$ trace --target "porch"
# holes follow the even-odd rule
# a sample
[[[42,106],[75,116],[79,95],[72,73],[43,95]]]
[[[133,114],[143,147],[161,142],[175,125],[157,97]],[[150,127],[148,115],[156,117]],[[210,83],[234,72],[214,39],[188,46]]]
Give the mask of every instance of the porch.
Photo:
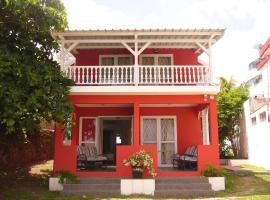
[[[166,176],[199,176],[201,170],[205,168],[207,163],[218,165],[219,161],[218,154],[218,145],[216,120],[215,99],[202,95],[186,96],[188,95],[161,96],[106,96],[84,96],[76,95],[70,97],[75,106],[74,118],[76,123],[72,131],[72,138],[70,147],[62,144],[63,138],[60,132],[56,133],[56,151],[55,166],[54,170],[65,168],[81,177],[131,177],[131,172],[130,168],[123,165],[123,160],[127,158],[134,153],[142,149],[150,152],[154,160],[154,165],[159,177]],[[172,155],[176,153],[183,154],[189,146],[197,146],[197,157],[196,168],[189,168],[183,169],[173,168],[172,161]],[[79,166],[77,148],[86,145],[94,146],[97,150],[97,154],[107,158],[102,162],[97,162],[93,165],[89,167]],[[69,158],[62,157],[64,152],[68,153]],[[207,115],[201,112],[208,110]]]

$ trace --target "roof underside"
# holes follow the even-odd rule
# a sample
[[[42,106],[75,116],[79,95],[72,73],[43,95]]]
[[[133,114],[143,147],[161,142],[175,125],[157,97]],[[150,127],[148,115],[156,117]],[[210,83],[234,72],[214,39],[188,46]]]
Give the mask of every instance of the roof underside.
[[[132,48],[135,46],[135,41],[137,41],[139,48],[143,47],[146,43],[149,43],[147,48],[177,48],[198,49],[198,52],[202,52],[202,48],[208,49],[210,43],[212,45],[216,42],[224,35],[224,29],[144,29],[138,30],[135,29],[131,30],[70,30],[63,32],[56,32],[52,34],[66,49],[72,46],[77,48],[75,49],[90,48],[127,48],[122,44],[125,43]]]

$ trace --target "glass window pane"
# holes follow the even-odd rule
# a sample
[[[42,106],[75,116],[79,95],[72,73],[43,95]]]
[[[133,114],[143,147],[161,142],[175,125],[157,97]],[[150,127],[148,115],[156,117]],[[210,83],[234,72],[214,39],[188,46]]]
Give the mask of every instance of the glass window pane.
[[[173,141],[175,140],[174,131],[174,119],[161,119],[161,141]]]
[[[142,57],[142,65],[154,65],[154,57]]]
[[[132,65],[131,61],[131,57],[118,57],[118,65],[122,66],[123,65]]]
[[[172,65],[171,58],[172,57],[158,57],[158,65]]]
[[[175,152],[175,143],[162,143],[161,146],[161,164],[172,164],[172,157]]]
[[[157,120],[155,119],[143,119],[143,142],[146,143],[150,142],[151,143],[155,142],[156,144],[157,138]]]
[[[101,66],[113,66],[114,64],[114,57],[102,57],[101,62]]]

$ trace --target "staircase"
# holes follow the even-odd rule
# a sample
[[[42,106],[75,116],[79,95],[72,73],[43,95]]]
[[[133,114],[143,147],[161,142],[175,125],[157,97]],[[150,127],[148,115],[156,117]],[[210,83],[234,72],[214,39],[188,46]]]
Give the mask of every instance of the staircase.
[[[118,178],[79,178],[77,182],[75,183],[67,183],[63,185],[63,189],[62,194],[65,195],[84,195],[105,196],[119,196],[120,194],[120,179]]]
[[[214,196],[214,191],[212,190],[207,178],[203,177],[174,177],[170,178],[166,177],[167,178],[156,178],[155,185],[155,196],[158,197],[186,198],[189,197],[209,197]],[[62,194],[65,195],[81,195],[104,196],[121,196],[120,187],[120,178],[79,178],[76,183],[67,183],[63,185],[63,189]]]
[[[214,191],[212,190],[207,178],[205,177],[174,177],[172,178],[158,178],[156,179],[155,188],[155,196],[160,197],[172,197],[177,198],[182,197],[180,198],[195,197],[209,197],[214,196]]]

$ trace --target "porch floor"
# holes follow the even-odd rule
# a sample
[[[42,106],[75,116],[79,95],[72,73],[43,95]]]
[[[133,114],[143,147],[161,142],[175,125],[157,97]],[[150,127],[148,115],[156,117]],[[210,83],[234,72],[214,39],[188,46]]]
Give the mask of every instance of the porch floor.
[[[115,172],[116,170],[116,166],[103,166],[101,167],[97,167],[82,169],[77,169],[77,171],[82,172]]]
[[[197,171],[197,169],[180,169],[173,167],[159,167],[158,170],[160,172],[174,172],[185,171],[189,171],[194,172],[192,171]]]

